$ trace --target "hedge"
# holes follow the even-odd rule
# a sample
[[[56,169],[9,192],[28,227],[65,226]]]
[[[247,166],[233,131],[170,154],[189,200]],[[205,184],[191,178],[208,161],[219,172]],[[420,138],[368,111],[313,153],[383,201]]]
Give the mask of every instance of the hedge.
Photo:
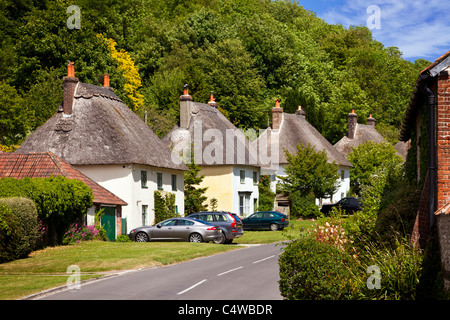
[[[35,247],[39,236],[38,233],[38,218],[36,206],[32,200],[25,198],[15,197],[17,198],[4,198],[0,199],[0,262],[4,262],[26,257]]]
[[[355,260],[352,256],[327,243],[319,242],[309,237],[305,237],[289,243],[280,257],[279,261],[280,273],[280,279],[279,284],[281,295],[288,300],[335,300],[354,299],[359,290],[359,279],[352,277],[353,272],[357,267]]]

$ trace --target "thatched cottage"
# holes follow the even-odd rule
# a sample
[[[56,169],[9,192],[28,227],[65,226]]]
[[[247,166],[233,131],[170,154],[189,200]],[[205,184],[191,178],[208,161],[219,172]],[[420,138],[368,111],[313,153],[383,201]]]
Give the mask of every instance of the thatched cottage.
[[[279,167],[268,171],[266,166],[262,170],[275,175],[273,179],[274,183],[274,190],[276,183],[276,176],[282,176],[286,176],[285,167],[288,163],[285,154],[285,150],[292,154],[297,153],[297,144],[309,145],[313,147],[318,151],[325,150],[330,163],[334,162],[338,165],[339,175],[339,188],[330,199],[323,199],[327,201],[337,201],[346,196],[347,192],[350,187],[350,169],[352,166],[346,158],[341,154],[305,119],[306,113],[300,108],[293,114],[284,113],[281,107],[279,100],[275,100],[275,108],[272,108],[272,127],[264,131],[257,139],[259,147],[263,147],[267,143],[261,141],[269,141],[272,152],[276,149],[276,144],[278,144],[278,160]],[[276,205],[278,211],[286,211],[287,199],[277,195],[277,201]],[[318,198],[317,203],[321,202]]]
[[[63,79],[64,94],[63,102],[56,113],[28,137],[16,152],[20,153],[43,152],[52,152],[93,180],[128,203],[121,213],[114,209],[117,222],[122,218],[126,219],[127,231],[139,226],[154,223],[154,191],[158,190],[175,193],[176,205],[180,213],[184,213],[184,171],[188,169],[184,164],[171,162],[171,151],[134,112],[128,108],[109,85],[109,77],[105,76],[104,87],[83,83],[75,76],[74,63],[68,63],[68,76]]]
[[[173,155],[177,154],[180,159],[190,160],[190,151],[194,152],[194,160],[201,168],[200,174],[205,176],[200,187],[207,187],[205,195],[208,199],[217,198],[218,209],[237,213],[243,216],[253,213],[256,209],[259,197],[258,184],[260,169],[256,157],[249,148],[250,141],[242,131],[237,128],[220,112],[211,92],[209,104],[192,101],[186,84],[183,93],[180,97],[180,122],[162,139],[173,148]]]

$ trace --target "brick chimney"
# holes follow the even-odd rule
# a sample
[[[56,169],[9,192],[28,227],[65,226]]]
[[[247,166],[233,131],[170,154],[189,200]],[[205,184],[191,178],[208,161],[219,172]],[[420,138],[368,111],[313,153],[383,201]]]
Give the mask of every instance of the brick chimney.
[[[304,110],[303,111],[301,106],[298,106],[298,110],[296,110],[295,114],[299,116],[303,116],[301,117],[305,118],[306,114]]]
[[[186,83],[183,88],[183,93],[184,94],[179,97],[180,103],[180,128],[187,129],[188,129],[189,126],[190,116],[192,105],[192,98],[189,94],[188,86]]]
[[[79,80],[75,75],[74,68],[74,62],[69,62],[67,66],[67,76],[63,78],[63,117],[72,117],[72,110],[75,90]]]
[[[211,91],[210,94],[210,102],[209,100],[208,105],[213,107],[217,109],[218,108],[218,104],[216,103],[214,98],[213,91]]]
[[[348,116],[348,132],[347,137],[350,139],[354,139],[356,131],[357,121],[357,114],[356,114],[354,109],[352,109],[352,111]]]
[[[275,130],[279,130],[281,126],[283,115],[283,110],[280,106],[280,99],[276,99],[275,102],[275,107],[272,108],[272,129]]]
[[[367,125],[369,125],[375,127],[376,120],[372,117],[372,114],[370,114],[368,119],[367,120]]]

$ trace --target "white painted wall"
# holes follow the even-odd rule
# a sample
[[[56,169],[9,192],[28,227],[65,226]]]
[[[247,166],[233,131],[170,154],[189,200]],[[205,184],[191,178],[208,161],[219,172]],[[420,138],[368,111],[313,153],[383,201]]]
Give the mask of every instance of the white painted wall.
[[[91,165],[87,166],[74,166],[87,176],[129,204],[122,207],[122,218],[127,218],[127,232],[136,227],[142,226],[142,206],[147,204],[147,224],[153,224],[154,218],[154,191],[157,190],[157,172],[162,173],[163,181],[162,191],[175,193],[176,201],[176,205],[179,213],[184,214],[184,174],[182,171],[159,168],[143,165]],[[143,188],[141,184],[141,171],[147,171],[147,188]],[[177,183],[177,191],[172,191],[172,174],[176,175]]]
[[[258,185],[259,184],[255,184],[253,178],[253,172],[256,172],[257,177],[257,181],[259,181],[260,174],[260,170],[256,167],[234,165],[233,170],[233,212],[238,214],[238,215],[246,217],[256,211],[255,202],[256,200],[256,204],[259,198]],[[244,195],[244,196],[248,202],[247,206],[244,207],[244,212],[245,213],[241,214],[240,205],[240,195]],[[241,183],[240,174],[240,170],[244,170],[245,176],[244,183]]]

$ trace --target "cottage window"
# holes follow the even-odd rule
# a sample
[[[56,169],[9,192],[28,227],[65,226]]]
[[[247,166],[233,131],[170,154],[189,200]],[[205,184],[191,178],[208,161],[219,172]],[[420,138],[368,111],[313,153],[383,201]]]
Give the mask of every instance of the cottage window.
[[[141,187],[144,188],[148,188],[147,185],[147,171],[141,171]]]
[[[240,183],[243,184],[245,183],[245,170],[240,170]]]
[[[256,185],[258,184],[258,173],[255,171],[253,171],[253,184]]]
[[[142,225],[145,226],[147,225],[147,219],[148,205],[142,205]]]
[[[345,174],[344,170],[341,170],[341,181],[344,181],[345,179]]]
[[[246,215],[250,213],[250,193],[239,193],[239,207],[240,215],[246,216]]]
[[[171,177],[172,185],[172,191],[177,191],[177,177],[176,175],[172,175]]]
[[[157,173],[157,186],[158,190],[162,190],[163,188],[163,174],[161,173]]]

